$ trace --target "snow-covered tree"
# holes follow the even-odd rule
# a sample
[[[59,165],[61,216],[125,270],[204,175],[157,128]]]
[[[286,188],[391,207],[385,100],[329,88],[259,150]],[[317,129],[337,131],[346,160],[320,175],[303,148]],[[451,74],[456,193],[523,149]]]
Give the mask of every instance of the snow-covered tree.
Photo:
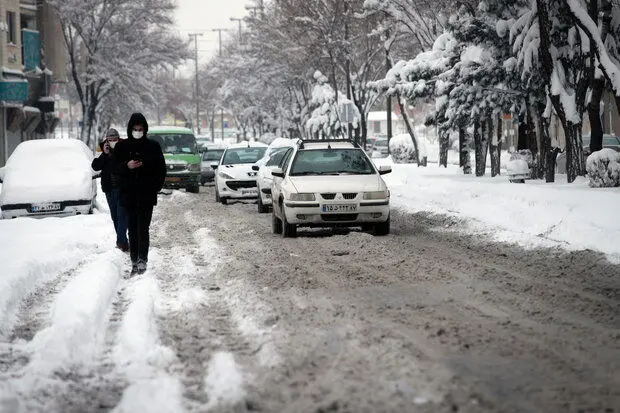
[[[104,129],[99,126],[102,114],[111,112],[108,108],[119,106],[118,98],[127,106],[139,110],[143,103],[155,100],[154,85],[151,71],[157,67],[178,65],[187,55],[186,43],[172,33],[174,5],[174,0],[49,0],[58,12],[69,54],[71,76],[82,106],[83,118],[82,139],[93,148],[97,140],[96,131]]]

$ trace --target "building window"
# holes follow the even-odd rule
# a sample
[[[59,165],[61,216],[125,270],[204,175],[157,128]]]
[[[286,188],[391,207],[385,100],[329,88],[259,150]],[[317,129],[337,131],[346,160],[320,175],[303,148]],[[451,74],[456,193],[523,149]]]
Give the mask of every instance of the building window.
[[[7,33],[7,39],[8,43],[16,44],[16,13],[14,12],[9,11],[6,13]]]

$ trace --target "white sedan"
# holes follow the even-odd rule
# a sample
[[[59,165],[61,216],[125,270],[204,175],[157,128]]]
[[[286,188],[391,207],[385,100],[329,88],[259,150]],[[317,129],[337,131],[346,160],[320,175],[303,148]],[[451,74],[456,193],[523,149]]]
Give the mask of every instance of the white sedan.
[[[19,144],[8,160],[6,166],[0,169],[0,180],[3,184],[0,196],[0,207],[3,218],[59,216],[86,214],[92,213],[97,191],[96,183],[93,178],[94,172],[91,167],[93,152],[82,141],[74,139],[42,139],[26,141]]]
[[[272,204],[271,192],[271,188],[273,181],[272,171],[278,168],[283,168],[283,166],[290,158],[293,148],[289,146],[285,147],[274,148],[272,152],[267,155],[253,166],[253,170],[257,171],[258,209],[259,214],[268,212],[269,208]]]
[[[387,235],[390,230],[389,190],[381,175],[391,172],[391,166],[381,166],[377,169],[364,151],[355,144],[344,140],[325,140],[321,141],[302,141],[293,151],[290,162],[282,169],[273,170],[274,181],[272,186],[273,208],[272,220],[274,233],[281,233],[285,237],[295,237],[298,227],[360,226],[365,230],[373,229],[376,235]]]
[[[215,171],[216,202],[220,202],[226,205],[230,199],[255,199],[258,197],[257,184],[257,172],[252,169],[253,165],[264,156],[268,145],[258,142],[247,142],[229,146],[223,154],[219,162],[212,163],[211,166]]]

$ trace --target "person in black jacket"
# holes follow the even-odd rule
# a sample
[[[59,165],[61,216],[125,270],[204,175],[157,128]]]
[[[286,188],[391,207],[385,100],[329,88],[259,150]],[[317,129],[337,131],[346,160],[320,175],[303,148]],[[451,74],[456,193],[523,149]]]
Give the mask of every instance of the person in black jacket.
[[[133,113],[130,118],[127,128],[128,139],[117,143],[114,154],[114,172],[117,176],[119,185],[121,202],[126,209],[128,218],[129,242],[132,265],[132,274],[141,274],[146,271],[148,259],[149,241],[149,228],[154,207],[157,203],[157,194],[162,189],[166,174],[166,167],[164,157],[158,142],[147,138],[148,124],[145,117],[140,113]]]
[[[105,139],[99,145],[102,152],[99,156],[92,161],[92,169],[96,171],[101,171],[101,186],[104,193],[105,193],[116,234],[116,246],[124,252],[129,251],[129,246],[127,236],[127,219],[125,209],[120,201],[118,183],[116,177],[112,172],[113,164],[114,149],[120,138],[118,131],[112,128],[107,131]]]

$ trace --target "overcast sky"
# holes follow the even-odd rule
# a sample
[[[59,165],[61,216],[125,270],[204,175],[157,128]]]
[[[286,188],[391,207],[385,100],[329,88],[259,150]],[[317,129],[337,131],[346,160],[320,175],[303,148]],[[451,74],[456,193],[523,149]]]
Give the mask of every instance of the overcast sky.
[[[199,62],[204,63],[217,54],[218,50],[218,33],[212,31],[212,29],[221,28],[225,28],[238,31],[238,22],[234,21],[230,21],[230,17],[242,18],[247,14],[246,5],[253,5],[254,0],[176,0],[178,7],[176,14],[176,20],[178,29],[182,36],[186,38],[189,33],[199,32],[204,34],[198,38],[198,46]],[[187,63],[193,66],[193,61]],[[221,34],[226,37],[226,32]]]

